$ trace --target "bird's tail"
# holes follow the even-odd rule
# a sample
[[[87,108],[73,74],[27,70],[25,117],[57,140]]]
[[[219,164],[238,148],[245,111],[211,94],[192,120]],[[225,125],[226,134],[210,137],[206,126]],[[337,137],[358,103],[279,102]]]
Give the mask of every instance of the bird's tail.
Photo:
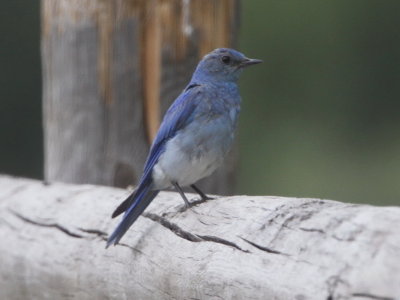
[[[107,243],[106,248],[113,244],[116,245],[130,227],[147,207],[150,203],[156,196],[159,192],[159,190],[150,190],[149,185],[141,189],[140,188],[129,196],[116,210],[113,214],[113,218],[124,211],[126,211],[124,216],[122,220],[114,231],[108,239]]]

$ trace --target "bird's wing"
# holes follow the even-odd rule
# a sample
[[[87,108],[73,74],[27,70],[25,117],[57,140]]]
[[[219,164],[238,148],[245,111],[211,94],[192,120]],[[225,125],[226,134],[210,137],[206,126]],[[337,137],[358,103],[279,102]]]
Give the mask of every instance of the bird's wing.
[[[175,136],[178,131],[186,126],[191,119],[198,102],[201,100],[201,89],[195,87],[191,88],[187,88],[175,101],[166,114],[151,148],[144,170],[143,174],[138,187],[135,192],[130,195],[116,210],[113,214],[114,217],[125,211],[125,214],[122,220],[114,231],[110,236],[107,242],[107,247],[113,244],[117,244],[122,237],[146,208],[158,193],[158,190],[151,190],[152,180],[151,172],[161,154],[165,149],[165,143],[170,139]]]
[[[127,212],[134,206],[133,204],[141,199],[140,195],[142,194],[144,190],[149,190],[152,182],[152,171],[154,166],[165,149],[165,143],[174,136],[181,129],[185,127],[192,118],[192,114],[201,98],[202,92],[201,85],[193,84],[187,87],[183,93],[179,96],[168,110],[165,115],[155,139],[153,143],[146,161],[143,173],[137,188],[126,200],[119,205],[112,215],[113,218],[126,211]]]
[[[146,180],[149,175],[151,176],[151,172],[159,157],[165,149],[165,143],[176,135],[177,132],[185,127],[193,119],[193,112],[201,99],[202,93],[202,89],[201,85],[193,84],[187,87],[184,91],[175,101],[171,106],[166,113],[150,150],[144,169],[142,180]]]

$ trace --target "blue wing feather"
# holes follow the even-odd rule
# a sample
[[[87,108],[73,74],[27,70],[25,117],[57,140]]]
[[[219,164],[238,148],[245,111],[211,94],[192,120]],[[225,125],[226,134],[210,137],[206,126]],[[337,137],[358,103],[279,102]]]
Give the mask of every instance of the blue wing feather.
[[[166,142],[175,136],[177,132],[186,126],[192,119],[193,113],[198,103],[201,93],[201,88],[197,85],[189,85],[185,90],[175,101],[166,113],[162,122],[159,130],[153,143],[146,161],[143,173],[137,189],[117,208],[113,214],[113,218],[124,211],[126,211],[121,222],[110,236],[107,242],[107,247],[112,244],[117,244],[122,237],[139,216],[146,208],[158,193],[159,191],[152,190],[152,171],[160,156],[165,149]]]
[[[196,107],[199,100],[197,95],[201,94],[201,90],[198,85],[190,85],[185,90],[175,101],[171,106],[166,113],[150,150],[144,169],[142,180],[145,180],[148,176],[158,159],[161,154],[165,149],[165,143],[174,136],[180,129],[184,128],[187,123],[191,121],[193,112]]]

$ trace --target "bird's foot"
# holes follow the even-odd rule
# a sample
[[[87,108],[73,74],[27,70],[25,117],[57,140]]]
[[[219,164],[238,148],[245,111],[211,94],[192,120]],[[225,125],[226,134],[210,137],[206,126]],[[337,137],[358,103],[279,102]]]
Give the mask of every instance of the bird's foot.
[[[190,207],[199,205],[200,204],[207,202],[207,201],[216,199],[216,197],[211,197],[205,196],[207,197],[196,197],[192,198],[190,203]]]
[[[216,197],[212,197],[205,195],[205,196],[200,198],[199,200],[200,200],[204,202],[209,200],[213,200],[217,198]]]
[[[191,186],[194,191],[199,195],[201,199],[199,200],[195,200],[198,201],[203,201],[201,202],[199,203],[206,202],[204,201],[215,199],[213,198],[208,196],[203,192],[196,186],[193,183]]]

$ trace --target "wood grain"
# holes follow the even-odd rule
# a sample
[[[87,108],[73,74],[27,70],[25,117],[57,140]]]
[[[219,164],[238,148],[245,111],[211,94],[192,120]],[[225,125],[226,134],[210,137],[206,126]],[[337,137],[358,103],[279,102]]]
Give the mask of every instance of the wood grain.
[[[397,299],[400,294],[400,208],[347,204],[329,200],[255,196],[222,197],[199,203],[187,211],[183,209],[183,202],[176,193],[161,193],[132,227],[119,245],[105,250],[105,240],[119,220],[110,220],[110,214],[115,207],[129,192],[125,190],[92,185],[46,184],[38,181],[0,176],[0,299],[253,299],[387,299]]]

